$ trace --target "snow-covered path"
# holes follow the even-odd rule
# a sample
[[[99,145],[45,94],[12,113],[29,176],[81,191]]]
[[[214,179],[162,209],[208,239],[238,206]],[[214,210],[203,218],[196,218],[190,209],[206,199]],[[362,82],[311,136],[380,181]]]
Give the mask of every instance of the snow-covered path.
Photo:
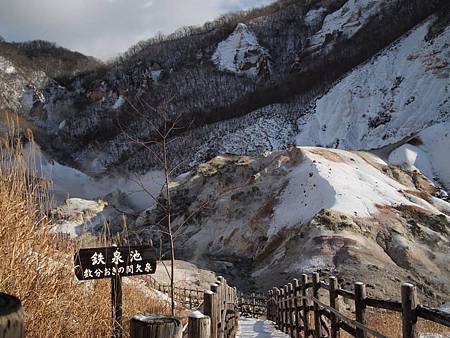
[[[264,320],[249,318],[241,318],[239,321],[239,326],[237,334],[237,338],[268,338],[272,337],[285,338],[289,338],[289,336],[282,332],[276,329],[272,321]]]

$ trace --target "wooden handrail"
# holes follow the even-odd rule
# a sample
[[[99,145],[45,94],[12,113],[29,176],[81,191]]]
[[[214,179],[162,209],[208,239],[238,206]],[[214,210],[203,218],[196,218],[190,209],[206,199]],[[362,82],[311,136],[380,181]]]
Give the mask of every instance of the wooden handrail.
[[[306,336],[320,337],[324,334],[331,338],[339,337],[339,331],[342,330],[356,337],[364,338],[368,335],[381,338],[385,338],[384,335],[371,328],[367,324],[365,313],[367,307],[379,308],[402,313],[403,338],[410,337],[416,334],[415,325],[418,317],[446,326],[450,328],[450,314],[442,311],[417,304],[416,288],[412,285],[406,283],[402,285],[402,301],[371,298],[366,296],[365,285],[361,283],[355,283],[355,292],[339,288],[336,277],[331,276],[328,283],[319,280],[318,274],[313,274],[310,280],[307,275],[302,275],[301,281],[296,280],[280,289],[276,288],[271,289],[267,297],[267,313],[268,319],[273,320],[281,330],[296,338],[302,334]],[[355,319],[350,318],[339,310],[338,297],[350,299],[355,302]],[[323,293],[319,293],[320,288],[329,292],[328,304],[324,303],[319,297],[323,297]]]
[[[418,305],[416,309],[417,313],[417,316],[437,323],[445,326],[450,327],[450,313],[444,312],[437,309],[433,309],[425,306],[419,305]]]

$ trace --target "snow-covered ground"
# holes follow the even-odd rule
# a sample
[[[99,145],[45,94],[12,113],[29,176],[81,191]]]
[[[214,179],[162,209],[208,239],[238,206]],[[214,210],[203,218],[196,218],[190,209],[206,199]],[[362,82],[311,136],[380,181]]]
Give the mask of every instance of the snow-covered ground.
[[[117,218],[116,222],[119,222],[120,211],[138,214],[138,213],[155,205],[155,198],[160,194],[163,182],[163,176],[161,171],[149,171],[143,175],[131,174],[120,174],[98,177],[92,177],[78,170],[49,159],[41,151],[39,145],[27,143],[24,150],[24,157],[30,168],[34,168],[36,175],[46,180],[49,184],[52,201],[53,212],[56,218],[55,232],[66,233],[74,237],[80,235],[86,230],[90,231],[97,228],[110,218]],[[111,208],[106,208],[109,203]]]
[[[324,147],[354,149],[373,149],[397,142],[408,136],[419,132],[426,127],[439,121],[448,119],[449,112],[450,86],[448,79],[450,72],[448,46],[450,42],[450,27],[446,28],[440,35],[428,42],[424,39],[432,20],[430,19],[413,30],[407,35],[363,65],[357,68],[340,80],[322,97],[317,100],[314,109],[298,121],[300,131],[296,139],[296,145],[320,145]],[[361,1],[377,6],[375,1]]]
[[[36,169],[39,175],[49,181],[51,185],[51,190],[56,203],[60,203],[69,197],[75,197],[92,200],[103,197],[115,191],[119,191],[126,194],[131,207],[137,211],[141,211],[152,207],[155,202],[149,195],[158,196],[162,187],[163,177],[162,172],[156,170],[150,171],[143,175],[111,175],[98,178],[92,177],[78,170],[59,163],[53,160],[48,160],[46,156],[36,144],[32,145],[28,144],[24,152],[28,162],[32,164]]]
[[[273,337],[280,338],[288,338],[288,335],[276,329],[275,325],[272,321],[264,320],[249,318],[240,318],[238,325],[237,338],[269,338]]]
[[[313,36],[310,41],[310,45],[322,45],[327,40],[327,36],[332,35],[343,35],[350,38],[362,28],[368,20],[378,13],[381,8],[383,8],[385,1],[375,0],[349,0],[338,10],[326,16],[324,19],[322,29]],[[313,23],[318,17],[322,16],[321,9],[308,12],[305,19],[308,24]]]
[[[90,232],[94,230],[104,222],[105,218],[102,214],[107,203],[100,201],[91,201],[78,198],[70,198],[65,201],[65,203],[52,211],[53,216],[57,218],[56,225],[52,228],[52,232],[68,234],[73,238],[77,237],[86,232]]]
[[[215,52],[212,57],[212,61],[217,65],[220,70],[225,70],[239,74],[243,74],[253,78],[259,77],[261,71],[266,71],[270,72],[270,56],[267,50],[259,44],[255,35],[244,23],[239,23],[231,35],[225,40],[219,43]]]
[[[417,205],[434,213],[441,213],[438,209],[425,201],[409,196],[405,196],[406,187],[386,175],[357,154],[342,150],[331,150],[316,148],[302,148],[305,156],[302,164],[294,168],[288,175],[288,183],[279,198],[277,207],[274,211],[268,235],[273,236],[283,229],[306,223],[322,209],[329,209],[359,217],[369,217],[379,212],[379,205],[395,206],[400,205]]]
[[[417,137],[418,145],[405,144],[392,151],[389,156],[389,164],[399,165],[408,170],[418,170],[430,179],[442,185],[448,190],[450,190],[450,158],[449,154],[450,144],[450,121],[436,124],[421,131]]]

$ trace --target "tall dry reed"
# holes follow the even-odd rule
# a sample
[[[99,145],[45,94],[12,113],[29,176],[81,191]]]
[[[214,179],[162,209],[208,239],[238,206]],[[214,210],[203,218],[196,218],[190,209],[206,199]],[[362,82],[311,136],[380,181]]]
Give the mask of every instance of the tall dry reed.
[[[25,312],[27,337],[108,337],[111,333],[110,281],[106,280],[79,282],[74,278],[73,265],[73,254],[81,244],[76,241],[57,239],[51,232],[51,221],[47,216],[46,207],[50,198],[46,182],[36,177],[33,170],[28,167],[22,157],[21,139],[15,135],[9,135],[0,145],[0,291],[15,295],[22,300]],[[147,311],[161,313],[166,313],[171,310],[166,303],[154,298],[145,288],[140,287],[137,279],[127,279],[129,283],[124,283],[124,324],[133,314]]]

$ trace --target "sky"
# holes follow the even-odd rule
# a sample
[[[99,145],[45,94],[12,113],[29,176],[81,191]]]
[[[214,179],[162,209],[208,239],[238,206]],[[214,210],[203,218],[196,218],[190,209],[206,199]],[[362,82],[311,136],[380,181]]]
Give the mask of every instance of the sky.
[[[0,35],[8,41],[23,41],[37,39],[52,41],[61,46],[84,53],[104,60],[117,55],[139,41],[154,36],[157,32],[170,33],[180,27],[188,25],[200,25],[230,11],[235,11],[268,4],[273,0],[0,0]]]

